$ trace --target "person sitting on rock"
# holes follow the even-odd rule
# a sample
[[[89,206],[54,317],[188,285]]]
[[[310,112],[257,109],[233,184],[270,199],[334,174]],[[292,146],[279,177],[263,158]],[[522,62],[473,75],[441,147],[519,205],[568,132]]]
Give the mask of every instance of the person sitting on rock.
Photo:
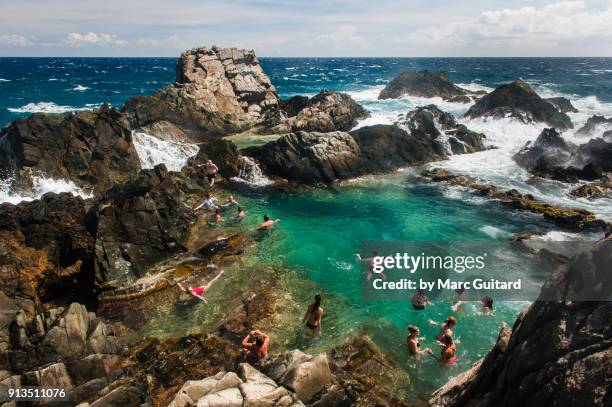
[[[243,348],[242,351],[243,355],[247,362],[253,364],[257,363],[266,357],[268,353],[269,343],[269,336],[258,330],[253,330],[243,340],[241,344]]]
[[[273,227],[279,220],[271,220],[269,216],[268,215],[264,215],[263,220],[264,218],[264,222],[258,227],[258,229],[263,231],[267,230],[271,230]]]
[[[206,176],[209,186],[213,188],[215,180],[216,175],[219,170],[219,168],[211,161],[213,160],[206,160],[208,161],[204,164],[198,165],[199,168],[204,167],[206,168]]]
[[[188,286],[186,289],[181,283],[177,283],[177,285],[181,291],[186,293],[204,302],[204,303],[208,303],[206,299],[203,296],[208,290],[212,285],[213,283],[217,281],[224,272],[222,268],[218,275],[213,278],[210,282],[203,286],[194,287]]]
[[[427,304],[428,305],[429,304],[429,300],[425,293],[423,289],[418,289],[417,293],[411,297],[411,300],[412,306],[414,310],[424,310]]]
[[[304,315],[303,319],[303,323],[314,333],[320,336],[321,330],[321,321],[324,311],[321,306],[321,295],[317,294],[314,298],[314,302],[309,305]]]
[[[420,341],[426,338],[419,337],[420,331],[418,327],[414,326],[409,326],[408,328],[409,334],[406,339],[407,344],[408,348],[412,355],[433,354],[430,348],[424,349],[420,349]]]
[[[216,208],[211,218],[214,223],[216,223],[224,221],[224,219],[221,214],[219,208]]]
[[[202,208],[205,207],[212,210],[216,208],[217,206],[216,207],[217,198],[213,196],[210,192],[207,192],[205,198],[200,205],[197,206],[192,210],[197,211]]]
[[[238,207],[237,209],[237,213],[236,218],[238,221],[242,221],[245,216],[245,213],[242,207]]]
[[[428,322],[432,325],[440,327],[440,332],[435,336],[439,342],[443,336],[447,335],[453,337],[453,329],[457,323],[457,318],[450,316],[443,324],[439,324],[434,321],[430,319]]]

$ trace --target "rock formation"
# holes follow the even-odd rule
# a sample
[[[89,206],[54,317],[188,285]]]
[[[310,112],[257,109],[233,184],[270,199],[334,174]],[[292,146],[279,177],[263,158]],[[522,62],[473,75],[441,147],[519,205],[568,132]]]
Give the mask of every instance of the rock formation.
[[[517,119],[525,123],[540,122],[545,123],[557,129],[562,130],[573,128],[573,125],[570,119],[565,113],[561,112],[553,105],[540,97],[525,81],[519,79],[511,83],[503,85],[499,87],[479,100],[465,113],[465,117],[472,118],[482,117],[503,118],[509,117]]]
[[[402,72],[391,81],[379,94],[378,99],[390,99],[399,98],[405,95],[430,98],[435,97],[440,97],[445,100],[468,95],[470,92],[455,85],[448,80],[448,75],[444,72],[433,72],[426,70],[420,71],[412,71]]]
[[[543,99],[553,105],[556,109],[562,113],[577,113],[578,111],[572,104],[570,100],[564,97],[554,97],[550,98]]]
[[[597,290],[605,290],[598,293],[609,297],[609,265],[612,261],[612,241],[610,237],[594,244],[593,249],[578,254],[570,264],[549,277],[542,290],[542,297],[557,298],[557,301],[535,301],[526,312],[520,313],[511,331],[503,329],[493,350],[470,370],[456,377],[432,395],[429,405],[454,407],[467,406],[519,406],[524,407],[549,405],[602,406],[608,405],[610,398],[609,379],[612,375],[612,333],[609,322],[612,312],[612,303],[608,301],[577,302],[575,290],[580,288],[580,280]]]
[[[140,168],[139,158],[133,145],[129,125],[119,112],[104,105],[97,111],[83,111],[67,113],[59,115],[36,113],[25,119],[16,120],[0,132],[0,173],[17,173],[29,171],[55,178],[72,180],[78,185],[88,190],[93,190],[97,193],[102,193],[111,186],[124,181],[137,172]]]
[[[579,146],[566,142],[563,138],[554,128],[544,129],[533,143],[529,142],[517,153],[513,157],[517,163],[535,175],[559,180],[567,182],[575,182],[579,179],[592,180],[601,178],[605,172],[612,171],[612,144],[601,138],[595,138]]]
[[[458,154],[484,150],[483,135],[469,131],[465,126],[457,124],[452,116],[441,111],[434,106],[427,106],[411,112],[396,125],[379,125],[360,128],[351,132],[312,133],[300,132],[288,134],[263,146],[244,149],[244,154],[257,160],[266,174],[272,176],[279,176],[289,180],[309,183],[330,182],[340,179],[345,179],[372,173],[391,171],[403,166],[417,165],[432,161],[444,159],[450,154]]]
[[[602,135],[606,130],[612,130],[612,118],[606,118],[603,116],[594,115],[588,119],[584,126],[576,131],[576,135],[583,136],[600,136],[600,131]]]
[[[572,229],[590,229],[608,231],[612,231],[612,224],[596,218],[592,213],[586,210],[577,208],[561,208],[539,201],[529,194],[522,194],[515,189],[507,190],[500,190],[494,185],[487,183],[461,175],[456,175],[449,171],[439,168],[433,168],[435,169],[423,171],[421,175],[424,179],[435,182],[443,182],[453,185],[457,185],[469,188],[479,194],[490,198],[499,200],[502,204],[517,209],[524,210],[543,215],[547,219],[562,227]]]

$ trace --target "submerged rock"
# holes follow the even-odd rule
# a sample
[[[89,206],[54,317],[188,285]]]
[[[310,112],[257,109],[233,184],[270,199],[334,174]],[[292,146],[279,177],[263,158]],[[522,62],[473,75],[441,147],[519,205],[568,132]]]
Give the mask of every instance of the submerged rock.
[[[576,131],[576,135],[583,136],[599,136],[598,132],[604,133],[607,130],[612,130],[612,118],[606,118],[603,116],[598,115],[594,115],[588,119],[584,126]]]
[[[97,111],[83,111],[66,113],[61,115],[54,114],[36,113],[25,119],[18,119],[0,131],[0,173],[21,173],[25,177],[28,171],[35,175],[39,174],[58,179],[68,179],[74,181],[77,185],[100,194],[115,184],[120,183],[137,173],[140,168],[140,162],[132,140],[129,125],[119,112],[105,104]]]
[[[391,81],[379,94],[378,99],[390,99],[399,98],[405,95],[430,98],[435,97],[440,97],[446,100],[455,97],[461,97],[467,95],[468,91],[457,86],[448,80],[447,72],[433,72],[426,70],[421,71],[412,71],[402,72]]]
[[[583,284],[598,290],[609,290],[609,265],[612,261],[611,241],[609,237],[594,244],[591,250],[578,254],[571,263],[549,277],[542,289],[541,298],[556,298],[558,301],[535,301],[526,312],[521,313],[515,322],[511,332],[506,329],[501,332],[496,344],[490,353],[470,370],[455,378],[433,394],[429,406],[523,406],[562,405],[585,406],[606,406],[610,396],[609,376],[612,363],[612,332],[608,322],[612,314],[612,303],[605,301],[575,302],[576,290]]]
[[[504,118],[508,117],[517,119],[525,123],[540,122],[546,123],[550,126],[560,130],[571,129],[573,125],[569,117],[564,113],[559,111],[555,106],[543,99],[523,80],[519,79],[509,84],[502,85],[476,102],[465,114],[465,117],[472,118],[483,117]]]
[[[245,154],[257,160],[266,174],[270,176],[279,176],[289,180],[309,183],[326,182],[351,178],[367,174],[392,171],[403,166],[417,165],[432,161],[444,159],[450,154],[458,154],[484,150],[483,135],[468,130],[465,126],[457,124],[453,117],[432,105],[411,111],[405,119],[394,125],[380,125],[363,127],[348,133],[341,132],[321,133],[298,132],[285,135],[261,147],[252,147],[244,150]]]
[[[579,146],[566,142],[560,134],[554,129],[544,129],[533,143],[529,142],[517,153],[513,157],[516,162],[534,175],[569,182],[575,182],[579,179],[593,180],[601,177],[606,172],[612,171],[612,144],[600,138],[595,138]]]
[[[424,171],[420,174],[424,179],[436,182],[446,182],[452,185],[459,185],[469,188],[482,195],[493,199],[497,199],[503,204],[516,209],[524,210],[543,215],[547,219],[563,227],[573,229],[590,229],[607,231],[612,230],[612,225],[602,220],[596,218],[594,214],[586,210],[577,208],[561,208],[539,201],[529,194],[522,194],[518,191],[514,189],[510,190],[499,190],[495,185],[482,183],[477,180],[463,176],[454,174],[449,171],[438,168]]]

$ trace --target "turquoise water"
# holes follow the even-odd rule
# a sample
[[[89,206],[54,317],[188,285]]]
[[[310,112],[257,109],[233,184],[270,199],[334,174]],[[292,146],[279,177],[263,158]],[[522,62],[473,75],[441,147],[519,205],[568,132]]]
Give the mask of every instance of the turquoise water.
[[[287,345],[316,350],[333,344],[351,334],[366,332],[410,373],[418,395],[423,398],[453,376],[467,369],[489,351],[496,338],[502,323],[512,325],[518,311],[528,306],[527,302],[496,303],[495,316],[476,316],[477,307],[467,304],[459,314],[450,312],[450,301],[437,301],[423,312],[412,311],[408,301],[387,301],[369,302],[361,300],[361,265],[354,257],[363,240],[416,241],[443,240],[494,240],[490,231],[495,230],[496,239],[506,239],[509,234],[529,229],[549,227],[539,217],[505,210],[496,203],[481,201],[468,202],[446,198],[434,186],[413,184],[414,180],[407,176],[399,175],[337,188],[313,189],[296,193],[255,191],[240,195],[241,204],[248,208],[244,228],[255,226],[264,213],[280,221],[273,232],[262,240],[258,257],[261,262],[278,260],[317,283],[324,294],[323,306],[326,311],[321,342],[304,340],[299,334]],[[441,366],[430,357],[424,357],[418,363],[408,353],[404,344],[407,325],[418,325],[427,340],[423,345],[439,351],[433,340],[438,328],[429,326],[428,319],[440,321],[451,315],[458,316],[459,322],[454,334],[460,339],[457,366]],[[315,292],[304,294],[311,297]]]

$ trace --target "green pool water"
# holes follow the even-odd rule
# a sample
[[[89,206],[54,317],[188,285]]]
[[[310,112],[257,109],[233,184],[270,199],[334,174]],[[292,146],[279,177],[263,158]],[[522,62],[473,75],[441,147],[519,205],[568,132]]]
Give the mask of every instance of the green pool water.
[[[307,189],[291,192],[246,189],[235,195],[246,211],[246,219],[234,228],[249,231],[259,223],[264,213],[280,221],[270,234],[259,238],[259,249],[245,258],[241,268],[275,264],[297,272],[298,277],[284,282],[288,295],[303,308],[317,291],[322,293],[325,312],[322,338],[304,338],[299,319],[301,309],[293,312],[296,320],[278,324],[271,333],[277,350],[297,347],[312,352],[327,349],[352,335],[366,333],[409,373],[412,381],[410,396],[416,401],[426,399],[430,393],[454,376],[466,370],[489,351],[499,332],[502,322],[512,326],[518,312],[528,306],[528,302],[496,302],[494,316],[476,316],[476,305],[467,304],[459,314],[451,312],[451,301],[437,300],[424,311],[413,311],[408,301],[386,301],[370,302],[362,300],[360,281],[362,267],[353,254],[360,250],[361,242],[366,240],[425,241],[507,240],[511,233],[534,229],[548,229],[549,225],[536,216],[509,210],[494,202],[474,198],[468,192],[460,199],[447,197],[438,186],[417,183],[408,175],[396,175],[333,188]],[[423,357],[418,361],[409,355],[405,345],[407,325],[417,325],[427,340],[422,345],[440,351],[435,344],[436,327],[429,326],[428,319],[440,321],[453,314],[460,320],[454,334],[459,341],[457,365],[443,367],[431,357]],[[173,326],[174,333],[186,327],[192,328],[208,316],[221,313],[228,306],[222,302],[229,294],[244,289],[245,280],[239,278],[239,270],[209,291],[210,305],[193,309],[165,309],[154,324],[157,328]]]

